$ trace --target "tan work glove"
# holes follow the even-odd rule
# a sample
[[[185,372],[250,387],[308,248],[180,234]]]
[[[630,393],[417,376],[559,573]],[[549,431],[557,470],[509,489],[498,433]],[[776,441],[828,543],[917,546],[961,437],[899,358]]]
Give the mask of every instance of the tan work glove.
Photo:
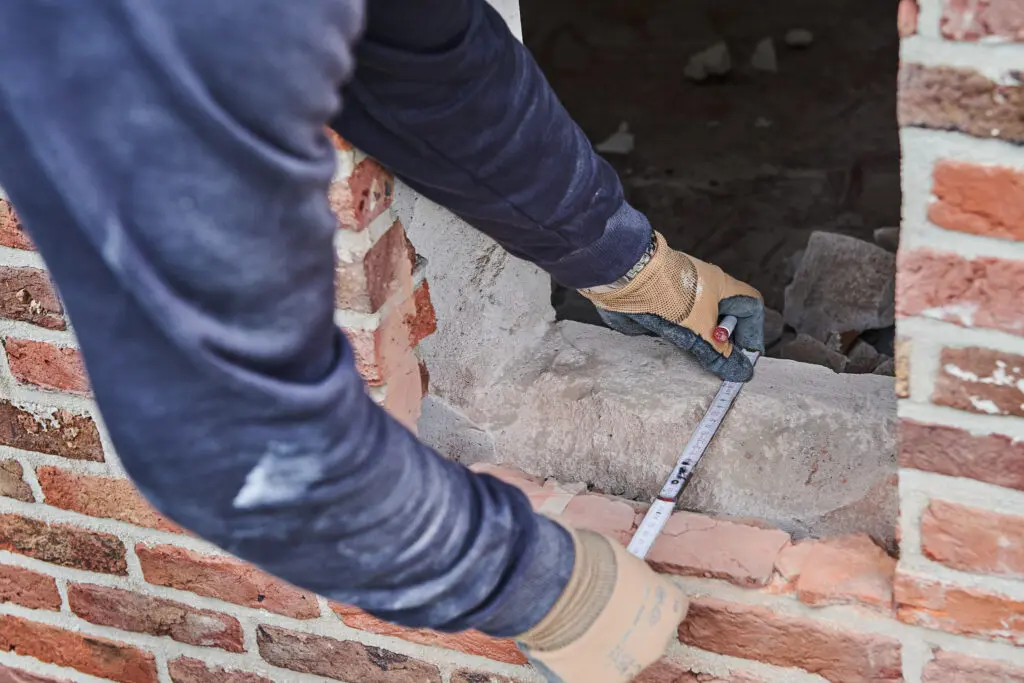
[[[704,368],[722,378],[733,381],[747,381],[753,376],[753,365],[742,353],[733,353],[733,342],[716,342],[712,333],[722,315],[734,315],[738,320],[732,339],[741,348],[763,352],[764,309],[761,295],[756,289],[727,275],[718,267],[671,249],[659,233],[655,233],[654,251],[640,271],[629,276],[627,281],[579,291],[582,295],[593,301],[600,315],[610,327],[626,334],[651,334],[659,336],[692,353]]]
[[[572,531],[575,549],[575,565],[565,590],[552,609],[537,626],[517,638],[521,648],[537,669],[552,683],[627,683],[662,656],[676,635],[678,626],[685,616],[688,604],[681,591],[617,543],[602,535],[587,531]]]

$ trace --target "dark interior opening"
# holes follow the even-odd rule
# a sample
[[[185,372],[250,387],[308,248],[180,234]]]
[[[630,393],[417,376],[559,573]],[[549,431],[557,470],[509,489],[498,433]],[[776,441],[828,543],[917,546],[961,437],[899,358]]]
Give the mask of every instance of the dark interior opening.
[[[781,314],[786,307],[785,290],[797,271],[812,232],[844,234],[889,252],[895,251],[900,214],[900,158],[895,106],[899,39],[895,27],[896,3],[892,0],[776,0],[766,4],[743,0],[649,0],[640,4],[621,0],[521,0],[525,39],[562,101],[598,148],[625,122],[635,139],[632,151],[603,153],[620,174],[628,200],[651,219],[673,247],[715,264],[762,291],[767,307]],[[828,365],[837,371],[891,373],[893,331],[886,312],[872,329],[836,329],[831,337],[816,329],[814,342],[847,358],[843,362],[816,347],[808,351],[795,342],[800,331],[769,312],[766,334],[772,341],[767,354]],[[601,324],[589,301],[556,285],[551,299],[559,318]],[[883,269],[871,277],[893,278],[887,257],[847,257],[831,276],[855,280],[863,268]],[[878,357],[849,363],[853,355],[869,353],[862,343],[877,351]],[[728,50],[728,69],[721,54]]]

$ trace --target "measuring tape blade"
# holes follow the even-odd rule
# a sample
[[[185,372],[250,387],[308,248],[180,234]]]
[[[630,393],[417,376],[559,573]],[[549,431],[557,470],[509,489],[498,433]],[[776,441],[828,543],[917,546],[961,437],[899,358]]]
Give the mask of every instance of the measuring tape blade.
[[[650,507],[627,548],[630,553],[642,559],[647,555],[674,510],[679,495],[690,479],[698,463],[708,447],[743,385],[739,382],[723,381],[712,402],[688,441],[671,475]],[[756,364],[759,354],[755,352],[742,351],[752,364]]]

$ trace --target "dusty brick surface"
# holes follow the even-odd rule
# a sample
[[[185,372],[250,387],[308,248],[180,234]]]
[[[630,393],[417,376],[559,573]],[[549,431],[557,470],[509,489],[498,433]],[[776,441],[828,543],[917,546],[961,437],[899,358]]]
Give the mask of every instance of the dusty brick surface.
[[[895,582],[895,596],[900,620],[909,624],[962,635],[978,636],[1019,645],[1024,644],[1024,604],[1001,595],[947,584],[933,578],[898,570]]]
[[[261,609],[299,619],[310,619],[319,616],[319,608],[314,595],[300,590],[264,573],[252,566],[232,558],[204,555],[180,548],[166,545],[149,546],[137,543],[136,550],[145,579],[151,583],[187,591],[256,609]]]
[[[1024,683],[1024,667],[1016,666],[1008,663],[979,659],[958,653],[937,651],[931,661],[923,668],[922,683]]]
[[[7,615],[0,615],[0,649],[61,666],[65,666],[90,675],[123,683],[157,683],[157,671],[153,655],[130,645],[102,638],[81,634]]]
[[[937,199],[928,206],[928,218],[935,224],[947,229],[985,236],[1013,240],[1024,240],[1024,171],[1012,167],[983,165],[950,160],[940,160],[934,168],[932,192]]]
[[[365,159],[358,163],[348,179],[333,182],[328,191],[328,199],[342,229],[357,231],[363,230],[376,218],[389,208],[392,202],[394,193],[394,181],[392,175],[372,159]]]
[[[380,620],[357,608],[338,604],[332,604],[332,609],[347,626],[372,633],[400,638],[412,642],[428,646],[445,648],[483,657],[493,660],[513,664],[526,664],[527,660],[512,640],[493,638],[476,631],[451,634],[422,629],[408,629]]]
[[[647,558],[652,567],[662,572],[721,578],[743,586],[762,586],[767,584],[772,575],[778,554],[790,541],[789,535],[779,530],[759,528],[687,512],[676,512],[668,521]]]
[[[732,673],[723,678],[715,675],[695,672],[684,666],[666,659],[663,659],[645,669],[632,683],[765,683],[763,679],[744,674]]]
[[[519,680],[500,675],[485,672],[466,669],[460,669],[453,672],[450,679],[451,683],[523,683]]]
[[[19,461],[11,459],[0,461],[0,496],[8,497],[25,502],[34,502],[35,498],[31,488],[23,479],[24,471]]]
[[[254,673],[228,669],[207,664],[200,660],[187,657],[180,657],[168,662],[168,670],[173,683],[274,683],[273,680]]]
[[[57,524],[48,525],[44,522],[12,514],[0,515],[0,549],[20,554],[50,563],[82,570],[123,575],[127,573],[125,549],[121,541],[113,535],[88,531],[67,525]]]
[[[123,630],[167,637],[186,644],[219,648],[232,652],[244,652],[241,624],[235,618],[209,610],[197,609],[181,603],[113,588],[84,584],[73,584],[68,587],[68,597],[71,610],[86,621]]]
[[[396,419],[411,431],[416,432],[417,423],[421,413],[423,394],[419,358],[409,349],[401,356],[401,360],[392,364],[389,369],[389,374],[386,379],[386,393],[383,405],[390,415]]]
[[[0,566],[0,602],[8,602],[34,609],[41,609],[57,611],[61,606],[61,600],[57,587],[55,579],[50,576],[14,566]]]
[[[436,313],[430,297],[429,285],[425,280],[416,289],[413,294],[414,314],[408,316],[404,321],[409,330],[410,344],[414,346],[437,330]]]
[[[917,31],[917,25],[919,10],[916,0],[900,0],[897,12],[897,27],[900,37],[905,38],[915,34]]]
[[[382,649],[351,641],[340,641],[321,636],[300,633],[277,627],[262,625],[257,628],[257,640],[260,654],[268,662],[277,666],[299,672],[323,676],[352,683],[440,683],[441,679],[437,666]]]
[[[923,514],[921,525],[922,550],[927,557],[953,568],[968,572],[999,575],[1014,578],[1024,578],[1024,517],[1007,515],[933,499]]]
[[[899,422],[899,454],[901,466],[952,476],[969,478],[1009,488],[1024,490],[1024,443],[1016,443],[1009,437],[997,434],[976,436],[967,431],[948,426],[925,424],[904,419]]]
[[[942,350],[932,400],[934,404],[982,414],[1024,416],[1024,357],[983,348],[972,347],[968,348],[946,348]]]
[[[4,683],[71,683],[67,678],[59,678],[34,674],[20,669],[0,665],[0,680]]]
[[[902,680],[900,643],[894,639],[878,635],[852,632],[813,619],[779,614],[767,608],[726,602],[711,597],[692,602],[686,619],[679,629],[680,640],[687,644],[717,653],[765,662],[784,667],[795,667],[817,674],[830,681],[846,683],[877,683]]]
[[[77,474],[57,467],[43,466],[37,468],[36,474],[45,496],[45,502],[49,505],[95,517],[110,518],[141,526],[167,531],[180,532],[181,528],[165,518],[149,505],[130,481],[124,479]]]
[[[10,401],[0,400],[0,444],[19,449],[56,455],[71,459],[103,462],[104,456],[98,430],[94,422],[90,417],[73,414],[67,411],[57,409],[30,411],[13,405]]]
[[[560,517],[562,522],[572,527],[594,531],[610,536],[626,546],[631,538],[637,513],[633,506],[622,500],[595,494],[581,494],[571,498]]]
[[[63,308],[45,271],[32,268],[0,267],[0,317],[29,323],[53,330],[66,330],[66,322],[63,315]]]
[[[396,221],[358,262],[339,264],[336,273],[335,305],[340,308],[369,313],[375,313],[389,298],[406,298],[412,294],[412,276],[415,253],[407,238],[402,224]]]
[[[1018,335],[1024,334],[1024,317],[1019,315],[1019,303],[1024,295],[1024,262],[993,258],[966,259],[956,254],[917,249],[912,251],[901,251],[898,256],[897,289],[896,305],[898,317],[922,315],[943,320],[963,326],[995,329]]]
[[[0,199],[0,245],[12,248],[26,250],[35,250],[32,242],[22,227],[19,219],[11,203],[5,199]]]
[[[943,36],[951,40],[966,41],[975,41],[987,38],[997,38],[1013,41],[1024,41],[1024,7],[1019,0],[944,0],[941,21],[941,31]]]
[[[943,66],[927,66],[911,63],[902,63],[899,72],[898,99],[898,116],[900,125],[955,131],[987,139],[1000,139],[1017,143],[1024,142],[1024,117],[1019,116],[1024,107],[1024,85],[998,85],[981,73],[972,69]]]
[[[89,383],[79,350],[37,341],[9,338],[4,343],[11,372],[19,382],[46,389],[63,391],[81,395],[89,395]]]
[[[809,550],[803,562],[795,586],[798,599],[807,604],[818,606],[837,604],[861,604],[887,612],[891,610],[893,578],[897,562],[865,534],[856,534],[808,544]]]

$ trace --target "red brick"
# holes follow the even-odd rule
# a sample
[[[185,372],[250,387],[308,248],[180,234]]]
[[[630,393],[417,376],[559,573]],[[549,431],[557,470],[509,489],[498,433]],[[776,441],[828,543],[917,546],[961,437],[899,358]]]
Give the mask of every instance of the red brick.
[[[924,669],[921,683],[1024,683],[1024,668],[1007,663],[980,659],[953,652],[938,651]]]
[[[910,394],[909,381],[911,346],[910,340],[903,338],[897,338],[895,342],[895,356],[894,360],[895,372],[895,391],[897,398],[908,398]]]
[[[941,32],[944,37],[960,41],[975,41],[985,38],[1000,38],[1011,41],[1024,41],[1024,5],[1018,0],[944,0],[941,22]]]
[[[14,566],[0,566],[0,602],[8,602],[34,609],[42,609],[56,611],[61,608],[61,598],[58,591],[55,579],[50,576]]]
[[[413,265],[408,255],[411,248],[402,225],[396,221],[392,226],[369,250],[359,262],[339,264],[336,273],[336,287],[335,304],[339,308],[369,313],[377,312],[388,299],[402,300],[412,295],[412,277]]]
[[[5,683],[72,683],[67,679],[39,675],[6,666],[0,665],[0,682]]]
[[[505,676],[484,672],[465,669],[459,669],[452,673],[451,679],[451,683],[522,683],[522,682]]]
[[[357,608],[333,603],[332,608],[347,626],[376,634],[395,637],[431,647],[439,647],[484,657],[492,660],[514,664],[525,664],[527,660],[512,640],[492,638],[477,631],[468,631],[460,633],[444,633],[423,629],[407,629],[381,620]]]
[[[414,347],[420,343],[423,339],[437,331],[436,314],[431,301],[428,282],[424,281],[416,289],[413,295],[413,301],[415,310],[414,314],[406,318],[405,323],[410,331],[410,344]]]
[[[37,468],[36,473],[45,497],[45,502],[49,505],[95,517],[109,518],[137,525],[165,531],[180,532],[180,528],[157,512],[141,495],[129,480],[73,473],[57,467],[43,466]]]
[[[352,641],[340,641],[318,635],[306,634],[261,624],[257,630],[257,640],[260,654],[270,664],[298,672],[324,676],[352,683],[441,683],[440,673],[434,665],[379,648]]]
[[[235,670],[230,670],[207,664],[199,660],[186,657],[180,657],[167,663],[172,683],[274,683],[274,681],[254,673]]]
[[[560,517],[561,521],[575,528],[589,530],[604,534],[616,540],[623,545],[628,545],[635,523],[637,512],[635,508],[623,500],[597,494],[581,494],[573,497],[565,507]],[[542,500],[534,501],[534,497],[530,496],[532,503],[538,507]],[[555,490],[545,486],[546,492]]]
[[[652,567],[662,572],[710,577],[725,579],[742,586],[765,586],[772,577],[777,556],[790,540],[790,536],[781,530],[764,529],[687,512],[676,512],[670,518],[647,558]]]
[[[45,271],[31,268],[0,267],[0,317],[29,323],[53,330],[66,330],[63,307]]]
[[[928,217],[933,223],[947,229],[985,236],[1013,240],[1024,240],[1024,171],[1004,166],[981,165],[951,160],[940,160],[934,168],[932,192],[937,199],[928,208]]]
[[[414,333],[423,332],[423,324],[416,307],[416,296],[398,302],[393,309],[387,312],[380,324],[375,330],[346,329],[345,333],[352,346],[357,367],[364,380],[371,386],[381,386],[388,382],[392,375],[405,373],[409,362],[408,355],[415,346]]]
[[[898,32],[901,38],[905,38],[914,35],[917,31],[917,25],[919,10],[916,0],[900,0],[897,13],[897,24]]]
[[[892,588],[896,561],[864,534],[855,534],[807,544],[809,549],[801,567],[796,584],[797,598],[807,604],[818,606],[856,603],[888,611],[892,610]]]
[[[1024,602],[1019,602],[998,594],[944,583],[932,578],[901,570],[896,573],[895,592],[898,618],[905,623],[962,635],[979,636],[995,640],[1006,641],[1019,645],[1024,644]]]
[[[68,587],[69,606],[76,615],[89,622],[122,630],[160,636],[167,636],[176,641],[192,645],[216,647],[232,652],[244,652],[241,625],[235,618],[212,611],[197,609],[169,600],[147,596],[125,590],[86,584],[73,584]]]
[[[44,342],[9,338],[4,342],[11,371],[15,378],[21,383],[34,385],[46,389],[58,390],[83,395],[89,395],[89,384],[84,365],[79,351],[72,348],[60,347]]]
[[[363,230],[376,218],[389,208],[392,202],[394,193],[394,180],[390,173],[373,160],[368,158],[358,162],[349,178],[331,183],[328,192],[328,199],[342,229],[357,231]]]
[[[1024,262],[992,258],[967,259],[956,254],[935,252],[927,249],[909,250],[898,254],[896,313],[903,317],[920,315],[943,320],[967,327],[990,328],[1024,336],[1024,317],[1019,314],[1019,303],[1024,295]]]
[[[421,412],[423,395],[419,359],[410,348],[399,362],[392,366],[387,377],[386,393],[383,404],[384,408],[396,419],[415,433]]]
[[[9,459],[0,461],[0,495],[25,502],[35,502],[34,495],[30,487],[23,479],[23,468],[17,460]]]
[[[687,644],[717,653],[761,661],[779,666],[799,668],[838,683],[881,683],[885,681],[902,681],[900,641],[884,636],[854,632],[808,618],[781,614],[765,607],[738,604],[707,598],[692,602],[686,619],[679,629],[680,640]]]
[[[71,459],[104,462],[104,455],[97,427],[90,417],[77,415],[58,409],[37,409],[32,411],[17,407],[5,400],[0,400],[0,444],[23,450],[45,453],[65,457]]]
[[[976,436],[964,430],[948,426],[924,424],[904,419],[899,423],[899,453],[901,466],[951,476],[969,478],[1013,489],[1024,490],[1024,443],[1018,443],[1009,437],[997,434]]]
[[[333,130],[329,128],[325,128],[325,132],[331,142],[332,146],[336,149],[343,151],[351,150],[352,146],[349,142],[345,140]]]
[[[127,573],[124,546],[118,538],[108,534],[93,532],[62,524],[51,524],[13,514],[0,515],[0,549],[20,554],[50,563],[82,570],[123,575]]]
[[[12,248],[26,250],[34,250],[34,246],[27,234],[23,229],[14,208],[8,200],[0,198],[0,245]]]
[[[167,545],[149,546],[137,543],[136,550],[146,582],[174,588],[256,609],[261,609],[299,619],[309,619],[319,616],[319,608],[315,596],[271,576],[246,563],[233,558],[203,555],[185,549]]]
[[[739,673],[730,673],[724,678],[714,675],[692,671],[684,665],[678,664],[667,659],[662,659],[644,670],[631,683],[765,683],[763,679]]]
[[[85,635],[7,615],[0,615],[0,650],[58,665],[68,667],[87,674],[124,683],[157,683],[156,665],[153,655],[130,645],[104,638]]]
[[[1024,391],[1019,387],[1024,387],[1024,357],[982,348],[945,348],[941,352],[934,390],[931,399],[935,404],[983,414],[1012,415],[1024,416]]]
[[[1024,517],[1007,515],[933,499],[925,511],[921,523],[921,540],[923,553],[931,559],[956,569],[968,572],[998,575],[1016,578],[1024,578]]]
[[[971,69],[945,66],[928,66],[910,63],[901,63],[899,72],[898,101],[897,111],[900,125],[957,131],[978,137],[1019,143],[1024,141],[1024,118],[1019,114],[1024,108],[1024,86],[1013,84],[997,84],[980,72]]]

